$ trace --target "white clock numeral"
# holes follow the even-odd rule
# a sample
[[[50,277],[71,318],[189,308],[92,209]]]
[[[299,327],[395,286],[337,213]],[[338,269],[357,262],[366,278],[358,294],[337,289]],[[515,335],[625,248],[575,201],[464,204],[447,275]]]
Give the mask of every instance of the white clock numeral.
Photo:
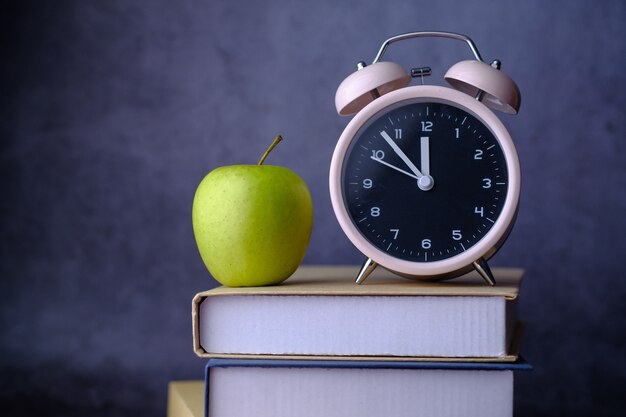
[[[363,188],[368,189],[372,188],[373,185],[373,181],[370,179],[364,179],[363,182]]]
[[[455,138],[458,139],[460,138],[460,130],[459,128],[455,128]]]
[[[492,183],[491,179],[487,178],[485,178],[482,180],[483,182],[482,188],[489,189],[490,187],[491,189]]]
[[[421,121],[421,130],[424,132],[432,132],[433,122],[427,121]]]
[[[458,241],[462,239],[462,235],[461,230],[452,230],[452,238],[457,241]]]
[[[474,159],[477,160],[482,160],[483,151],[481,149],[477,149],[475,150]]]
[[[484,215],[484,208],[483,206],[479,207],[476,206],[474,209],[474,213],[476,214],[480,214],[481,219]]]
[[[372,158],[380,160],[384,159],[385,155],[384,151],[380,150],[372,150]]]
[[[394,235],[393,240],[397,239],[399,233],[399,229],[390,229],[390,233],[391,231]]]
[[[402,129],[394,129],[395,133],[395,139],[402,139]]]
[[[373,217],[377,217],[380,216],[380,208],[378,207],[372,207],[370,211],[370,215]]]
[[[425,249],[430,249],[432,246],[431,240],[429,239],[423,239],[421,243],[422,248]]]

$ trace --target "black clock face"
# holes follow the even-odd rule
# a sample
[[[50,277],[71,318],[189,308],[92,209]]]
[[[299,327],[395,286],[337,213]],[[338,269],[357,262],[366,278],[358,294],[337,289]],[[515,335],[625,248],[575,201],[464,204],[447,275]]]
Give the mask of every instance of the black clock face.
[[[508,185],[508,176],[505,157],[498,141],[490,130],[476,117],[462,109],[446,103],[410,100],[402,102],[377,114],[358,131],[347,152],[342,174],[344,200],[354,225],[367,240],[380,250],[394,257],[415,262],[433,262],[453,257],[469,249],[484,237],[498,219],[505,202]]]

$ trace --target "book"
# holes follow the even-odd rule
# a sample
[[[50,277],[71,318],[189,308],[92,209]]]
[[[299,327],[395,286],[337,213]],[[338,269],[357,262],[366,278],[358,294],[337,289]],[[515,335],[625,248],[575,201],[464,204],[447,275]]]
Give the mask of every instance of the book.
[[[260,358],[354,360],[378,359],[392,361],[404,360],[481,361],[513,361],[517,360],[521,328],[517,320],[516,307],[523,270],[512,268],[492,269],[499,285],[488,287],[476,272],[450,281],[430,282],[407,280],[379,268],[360,286],[353,282],[358,266],[302,266],[282,285],[262,287],[220,287],[199,293],[193,298],[192,307],[194,350],[198,356],[208,358]]]
[[[167,417],[203,417],[205,408],[205,384],[203,380],[194,381],[173,381],[168,384],[167,409]]]
[[[530,370],[531,366],[521,358],[514,363],[434,362],[275,360],[209,359],[206,367],[205,394],[205,417],[234,416],[279,417],[390,416],[398,417],[409,416],[449,417],[456,416],[504,417],[513,415],[513,371]]]

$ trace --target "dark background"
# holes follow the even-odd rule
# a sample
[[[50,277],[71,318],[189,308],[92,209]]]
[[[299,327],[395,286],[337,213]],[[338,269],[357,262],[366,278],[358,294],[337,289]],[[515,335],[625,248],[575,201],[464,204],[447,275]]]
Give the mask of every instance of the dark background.
[[[290,167],[306,180],[314,197],[315,225],[305,264],[361,263],[361,257],[342,233],[331,210],[326,175],[335,142],[349,119],[337,117],[334,107],[334,90],[360,59],[370,62],[386,37],[414,30],[450,30],[472,36],[485,60],[502,59],[504,71],[517,81],[524,97],[519,116],[501,116],[517,144],[523,171],[523,192],[518,222],[505,247],[492,259],[492,265],[526,267],[520,310],[528,323],[522,352],[536,369],[516,376],[516,416],[605,416],[623,413],[626,366],[624,362],[626,190],[626,3],[619,1],[309,1],[111,1],[2,2],[0,9],[0,217],[0,414],[5,415],[165,415],[167,381],[201,378],[204,362],[192,353],[190,303],[195,292],[214,286],[197,252],[191,226],[191,204],[196,185],[209,170],[226,164],[255,163],[276,134],[286,137],[267,162]],[[416,40],[393,45],[385,57],[408,67],[430,65],[434,74],[427,82],[441,84],[445,68],[472,55],[462,42]]]

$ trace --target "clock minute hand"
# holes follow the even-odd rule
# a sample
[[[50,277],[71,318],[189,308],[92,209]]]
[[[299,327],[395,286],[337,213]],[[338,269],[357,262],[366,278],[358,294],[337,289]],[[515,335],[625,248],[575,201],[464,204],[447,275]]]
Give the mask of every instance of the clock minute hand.
[[[407,166],[416,176],[418,179],[424,176],[420,171],[414,164],[398,146],[386,132],[387,131],[381,131],[380,134],[383,138],[389,145],[392,149],[401,159]]]
[[[421,141],[422,158],[423,168],[428,172],[427,176],[422,173],[398,146],[385,131],[381,131],[380,134],[383,138],[393,150],[402,160],[415,175],[417,179],[417,185],[420,190],[424,191],[428,191],[432,189],[434,185],[434,180],[429,174],[430,169],[429,158],[429,138],[425,137]]]

